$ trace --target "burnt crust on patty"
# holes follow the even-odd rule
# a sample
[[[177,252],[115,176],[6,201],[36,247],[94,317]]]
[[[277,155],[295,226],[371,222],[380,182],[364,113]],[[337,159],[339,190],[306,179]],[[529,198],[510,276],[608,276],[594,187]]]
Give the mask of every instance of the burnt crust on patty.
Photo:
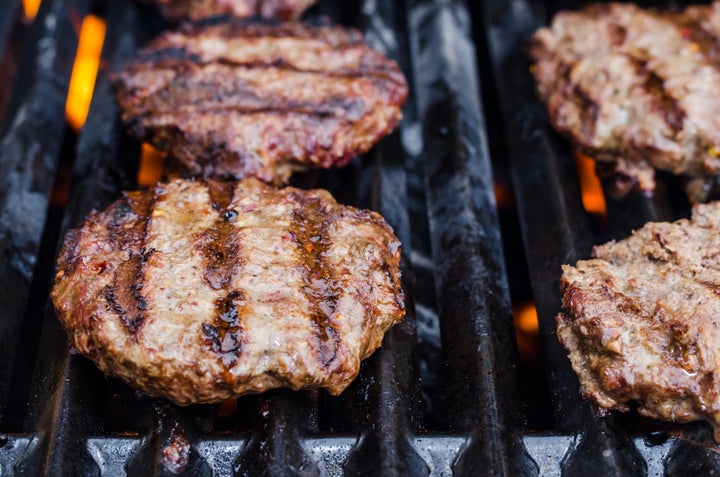
[[[644,9],[632,4],[609,3],[589,5],[578,11],[562,11],[554,17],[550,26],[537,31],[531,40],[530,54],[535,63],[532,70],[541,99],[545,102],[553,126],[570,140],[578,150],[602,162],[610,163],[616,171],[646,191],[654,190],[654,169],[697,179],[720,175],[720,74],[720,64],[717,45],[720,40],[720,1],[708,6],[693,6],[679,12]]]
[[[275,24],[233,20],[185,26],[179,31],[164,33],[153,41],[119,72],[112,76],[123,121],[132,134],[169,154],[173,166],[180,175],[235,179],[255,177],[269,183],[284,184],[296,169],[343,167],[355,156],[363,154],[399,124],[408,91],[406,82],[396,63],[368,46],[358,31],[337,26],[321,26],[297,23]]]
[[[147,394],[164,397],[181,405],[213,402],[279,387],[295,389],[323,388],[336,395],[343,391],[359,372],[360,362],[380,346],[385,332],[404,316],[404,298],[399,277],[400,243],[379,214],[337,204],[325,190],[274,189],[252,178],[238,182],[222,183],[209,180],[175,180],[144,191],[128,192],[104,211],[92,212],[80,226],[67,234],[59,259],[51,298],[72,347],[92,360],[103,372],[119,378]]]
[[[562,274],[563,310],[557,317],[557,333],[579,378],[583,395],[601,408],[626,411],[630,402],[638,402],[640,414],[654,418],[680,422],[706,420],[714,426],[716,439],[720,442],[720,281],[720,202],[694,206],[692,218],[670,223],[649,223],[626,239],[595,247],[592,260],[580,261],[574,266],[564,265]]]

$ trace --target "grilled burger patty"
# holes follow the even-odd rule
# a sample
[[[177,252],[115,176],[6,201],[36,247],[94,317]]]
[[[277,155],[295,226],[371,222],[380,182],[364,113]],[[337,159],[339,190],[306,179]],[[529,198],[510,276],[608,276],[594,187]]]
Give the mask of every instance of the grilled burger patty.
[[[401,118],[401,107],[407,97],[407,83],[395,63],[367,46],[359,32],[340,27],[293,24],[260,24],[235,21],[212,25],[187,26],[179,32],[166,33],[157,38],[114,78],[123,119],[133,133],[160,149],[168,151],[180,167],[181,174],[237,179],[252,176],[274,183],[285,182],[296,168],[344,166],[356,155],[367,152],[379,139],[395,128]]]
[[[649,223],[625,240],[610,243],[594,248],[592,260],[578,262],[576,266],[564,266],[562,275],[563,311],[557,316],[558,337],[568,351],[573,368],[578,375],[584,395],[602,408],[628,410],[627,402],[638,401],[640,413],[650,417],[681,422],[703,419],[714,425],[716,437],[720,442],[720,256],[720,202],[694,207],[692,220],[681,220],[674,223]]]
[[[300,388],[324,388],[337,395],[358,375],[360,362],[380,346],[384,333],[404,316],[404,297],[399,280],[400,243],[378,213],[337,204],[325,190],[274,189],[254,179],[229,183],[177,180],[138,192],[129,192],[103,212],[92,212],[80,226],[67,234],[58,262],[58,270],[51,296],[59,319],[67,332],[71,346],[95,362],[100,369],[149,394],[165,397],[181,405],[212,402],[279,387]]]
[[[720,173],[720,52],[716,46],[720,40],[720,1],[708,6],[693,6],[679,13],[645,10],[631,4],[594,4],[576,12],[561,12],[555,16],[550,27],[538,30],[532,39],[531,55],[535,62],[533,72],[541,98],[545,101],[553,126],[569,138],[577,148],[599,160],[613,163],[617,171],[632,179],[644,190],[654,189],[654,168],[696,178]]]
[[[197,20],[219,15],[232,15],[238,17],[260,16],[267,18],[275,18],[285,20],[293,20],[297,18],[308,8],[314,4],[317,0],[142,0],[146,3],[151,3],[158,6],[166,18],[175,21],[184,19]]]

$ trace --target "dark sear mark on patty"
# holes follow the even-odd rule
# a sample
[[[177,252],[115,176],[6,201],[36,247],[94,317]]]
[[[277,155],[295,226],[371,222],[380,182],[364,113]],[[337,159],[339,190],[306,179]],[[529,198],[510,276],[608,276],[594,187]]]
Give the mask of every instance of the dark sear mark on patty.
[[[325,389],[337,396],[358,374],[361,362],[381,344],[384,333],[404,316],[403,293],[399,284],[400,245],[389,226],[377,213],[340,205],[324,190],[305,191],[292,188],[275,189],[252,178],[227,185],[191,180],[176,180],[124,196],[105,211],[92,213],[76,230],[69,232],[58,260],[58,272],[51,296],[60,321],[68,333],[70,345],[94,361],[102,371],[118,377],[148,394],[166,397],[179,404],[208,403],[280,387],[295,389]],[[76,263],[74,271],[66,260]]]
[[[241,310],[244,304],[245,299],[243,293],[239,291],[233,291],[226,297],[216,300],[216,317],[213,324],[202,323],[203,331],[212,344],[213,351],[219,355],[219,359],[226,368],[232,367],[237,361],[242,350],[243,340],[243,332],[241,320]]]
[[[206,179],[202,181],[208,189],[212,206],[214,210],[223,211],[228,208],[232,202],[234,195],[234,190],[235,182],[219,181],[211,179]]]
[[[303,291],[311,305],[313,310],[311,315],[316,333],[318,356],[325,367],[329,367],[337,356],[337,348],[340,343],[339,335],[334,328],[333,320],[337,305],[338,287],[337,278],[333,269],[329,267],[324,258],[325,253],[329,244],[326,235],[326,227],[330,218],[320,221],[316,218],[323,215],[323,204],[318,200],[305,201],[301,207],[296,207],[293,211],[293,226],[290,235],[298,247],[300,256],[304,258],[304,277],[306,284]]]
[[[112,78],[125,125],[134,134],[168,153],[169,162],[179,175],[235,179],[252,176],[274,184],[286,183],[293,171],[310,168],[344,167],[354,156],[363,154],[398,125],[402,115],[401,108],[407,96],[407,82],[396,64],[368,46],[359,32],[341,27],[303,24],[268,24],[229,20],[205,25],[186,25],[178,31],[163,33]]]
[[[140,254],[130,253],[130,258],[115,269],[113,285],[104,287],[104,295],[109,304],[118,315],[130,334],[135,335],[143,324],[146,318],[147,303],[142,294],[144,279],[144,265],[155,250],[149,251],[142,250]],[[126,287],[127,291],[123,293],[117,291],[119,287]]]
[[[142,294],[143,285],[145,281],[144,266],[156,249],[146,249],[148,227],[150,220],[150,213],[158,199],[165,192],[160,188],[152,195],[140,196],[136,193],[128,193],[115,209],[112,215],[116,233],[111,234],[111,239],[115,242],[113,247],[119,250],[128,250],[129,259],[117,266],[114,271],[113,284],[105,287],[104,295],[109,304],[118,314],[131,336],[136,336],[146,318],[147,303]],[[131,227],[124,227],[125,223]]]
[[[665,89],[663,79],[658,77],[653,71],[645,70],[646,81],[644,87],[648,94],[654,98],[654,102],[665,121],[675,134],[679,133],[683,130],[686,113],[676,99],[671,96]]]
[[[223,220],[217,222],[213,228],[208,230],[196,239],[196,246],[204,256],[206,265],[203,275],[206,281],[215,290],[226,288],[231,284],[233,275],[242,262],[243,258],[241,253],[242,249],[237,231],[232,224]]]
[[[206,265],[203,275],[208,284],[216,290],[228,287],[232,281],[233,275],[244,260],[241,253],[242,248],[238,231],[231,221],[238,215],[236,211],[227,209],[233,199],[233,183],[221,182],[208,180],[204,182],[208,188],[213,208],[219,212],[219,216],[211,228],[196,238],[196,246],[205,257]]]

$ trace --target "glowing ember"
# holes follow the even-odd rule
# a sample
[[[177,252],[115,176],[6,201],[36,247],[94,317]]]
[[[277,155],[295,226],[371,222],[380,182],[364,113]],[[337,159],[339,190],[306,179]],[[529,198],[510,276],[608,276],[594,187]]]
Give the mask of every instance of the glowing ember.
[[[86,119],[92,97],[106,31],[106,23],[98,17],[93,15],[87,15],[83,20],[80,31],[78,47],[71,77],[66,104],[66,117],[68,122],[76,131],[82,128]]]
[[[147,143],[143,143],[141,153],[140,166],[138,171],[137,182],[139,186],[151,186],[162,179],[162,171],[165,154],[157,150]]]
[[[606,218],[606,202],[600,181],[595,171],[595,160],[587,156],[580,153],[575,153],[575,160],[581,191],[583,205],[587,213],[596,214]]]
[[[229,399],[220,403],[217,408],[217,412],[220,417],[226,417],[230,416],[236,412],[237,408],[237,399]]]
[[[510,209],[514,207],[514,200],[513,193],[511,189],[508,184],[496,181],[493,184],[493,189],[498,209],[503,210]]]
[[[42,0],[24,0],[22,1],[24,15],[27,20],[33,20],[37,14],[41,1]]]

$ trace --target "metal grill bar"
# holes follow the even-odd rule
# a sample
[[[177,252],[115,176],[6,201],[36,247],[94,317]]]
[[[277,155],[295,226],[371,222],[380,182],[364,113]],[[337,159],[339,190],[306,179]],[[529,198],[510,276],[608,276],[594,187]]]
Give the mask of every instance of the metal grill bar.
[[[7,0],[4,6],[0,10],[0,52],[5,52],[6,42],[9,36],[15,20],[17,16],[17,12],[19,4],[19,0]]]
[[[104,377],[82,357],[68,355],[65,335],[55,317],[51,306],[47,305],[39,349],[39,360],[30,411],[25,427],[31,432],[35,430],[38,443],[17,467],[29,475],[84,475],[97,468],[95,462],[84,446],[87,436],[100,434],[107,397],[107,388]],[[135,144],[135,154],[123,157],[124,148],[132,147],[127,141],[123,148],[115,137],[118,130],[117,112],[107,80],[100,77],[95,97],[88,116],[89,127],[84,129],[79,141],[75,163],[71,196],[61,227],[62,233],[79,222],[90,209],[104,207],[114,200],[122,189],[132,186],[137,163],[126,158],[136,157],[138,148]],[[114,0],[108,6],[110,40],[106,44],[103,59],[114,66],[134,51],[136,44],[131,33],[137,21],[134,10],[122,7],[125,2]]]
[[[522,1],[490,2],[485,9],[485,28],[493,58],[501,106],[506,125],[511,156],[511,167],[518,203],[533,290],[550,365],[556,424],[563,431],[574,433],[581,437],[563,463],[563,471],[569,474],[642,475],[645,471],[645,463],[629,440],[617,430],[613,417],[594,419],[587,403],[578,399],[579,385],[565,352],[555,337],[554,317],[560,309],[559,273],[562,263],[572,263],[589,254],[589,249],[595,238],[589,220],[582,207],[571,155],[565,145],[552,135],[542,107],[534,96],[534,88],[529,73],[529,64],[523,49],[537,25],[529,15],[532,10]]]
[[[368,397],[360,414],[361,437],[343,467],[348,475],[375,475],[380,476],[429,475],[430,469],[414,448],[411,441],[412,433],[421,430],[417,361],[415,347],[417,342],[411,268],[406,252],[401,263],[406,294],[406,319],[388,333],[381,348],[368,362],[359,380],[357,398]],[[373,163],[369,171],[373,176],[370,208],[380,211],[395,231],[407,251],[412,250],[406,193],[405,155],[397,133],[380,144],[371,158]],[[407,45],[400,35],[404,14],[399,2],[385,2],[365,1],[362,5],[363,20],[366,37],[375,48],[402,64],[407,64]]]
[[[87,8],[87,1],[57,0],[47,3],[40,13],[39,21],[45,25],[45,30],[33,53],[31,67],[24,74],[25,87],[20,89],[19,106],[0,145],[0,309],[3,317],[0,321],[1,336],[18,337],[23,318],[27,308],[53,183],[53,178],[58,165],[65,130],[64,113],[65,97],[78,38],[66,13],[70,9],[81,12]],[[5,407],[18,339],[7,341],[0,351],[0,403]]]
[[[492,190],[492,174],[484,129],[484,119],[479,97],[479,84],[475,67],[475,51],[470,36],[470,17],[464,2],[432,2],[410,1],[408,14],[414,67],[415,92],[423,130],[423,147],[422,158],[427,196],[444,354],[451,396],[450,421],[457,430],[468,435],[468,440],[454,464],[454,471],[461,475],[509,475],[531,469],[518,435],[514,432],[519,422],[513,364],[517,359],[512,330],[512,319],[498,223]]]

